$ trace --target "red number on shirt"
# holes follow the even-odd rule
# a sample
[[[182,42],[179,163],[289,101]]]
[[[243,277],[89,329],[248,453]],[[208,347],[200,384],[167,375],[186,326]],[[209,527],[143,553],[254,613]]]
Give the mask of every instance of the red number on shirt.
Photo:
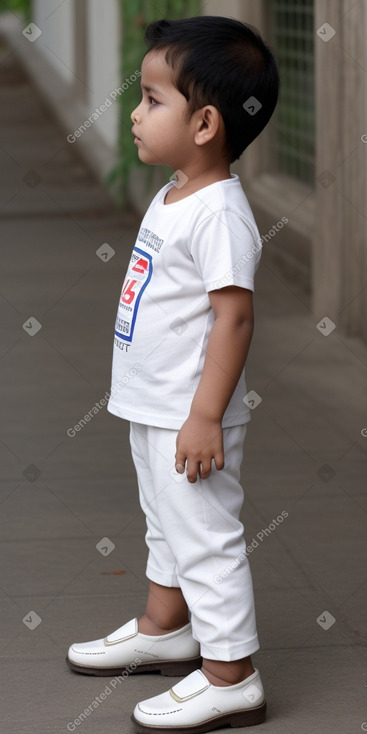
[[[127,304],[131,304],[135,297],[134,286],[137,282],[136,280],[127,280],[122,292],[121,299],[121,301]]]
[[[148,262],[142,258],[139,258],[138,260],[132,268],[132,271],[139,272],[137,273],[143,274],[145,273],[148,267]]]

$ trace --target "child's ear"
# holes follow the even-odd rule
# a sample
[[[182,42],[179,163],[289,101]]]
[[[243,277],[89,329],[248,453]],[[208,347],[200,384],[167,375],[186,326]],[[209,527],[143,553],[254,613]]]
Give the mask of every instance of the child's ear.
[[[197,111],[197,123],[195,137],[195,142],[198,146],[207,143],[215,137],[219,130],[223,128],[224,126],[222,117],[218,109],[212,105],[208,105]]]

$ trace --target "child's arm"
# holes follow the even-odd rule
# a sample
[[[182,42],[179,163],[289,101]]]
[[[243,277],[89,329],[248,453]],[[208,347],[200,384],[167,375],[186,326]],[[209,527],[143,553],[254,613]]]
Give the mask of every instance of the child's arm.
[[[209,292],[209,299],[216,318],[209,338],[202,376],[192,402],[190,413],[178,434],[175,460],[176,470],[183,473],[186,461],[187,478],[191,482],[196,482],[198,472],[202,480],[210,476],[211,464],[213,457],[217,469],[223,469],[224,463],[222,428],[222,419],[239,379],[244,366],[252,337],[254,321],[252,297],[252,291],[235,286],[231,286]]]

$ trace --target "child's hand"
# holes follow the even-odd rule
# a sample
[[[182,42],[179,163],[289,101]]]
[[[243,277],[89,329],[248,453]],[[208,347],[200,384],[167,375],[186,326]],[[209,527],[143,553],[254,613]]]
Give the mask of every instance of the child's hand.
[[[221,421],[213,420],[204,417],[190,416],[183,425],[177,436],[176,447],[175,467],[178,473],[183,473],[185,470],[185,463],[188,481],[192,483],[196,483],[198,472],[201,479],[205,479],[209,477],[211,470],[211,463],[213,458],[217,470],[223,469],[224,465],[223,438]]]

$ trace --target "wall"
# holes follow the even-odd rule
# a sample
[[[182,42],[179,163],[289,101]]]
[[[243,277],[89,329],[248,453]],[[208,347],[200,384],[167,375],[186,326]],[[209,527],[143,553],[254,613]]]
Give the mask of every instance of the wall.
[[[120,41],[122,26],[120,14],[120,4],[118,0],[88,0],[87,24],[88,52],[87,58],[89,74],[88,84],[89,90],[89,109],[92,110],[101,105],[110,92],[121,85],[120,72]],[[95,124],[96,128],[107,144],[114,146],[117,144],[118,126],[118,101],[116,100]]]
[[[60,5],[60,0],[33,0],[32,9],[33,22],[41,29],[42,33],[37,42],[37,49],[44,57],[46,63],[51,65],[60,77],[67,83],[72,83],[74,78],[74,63],[73,0],[65,0]]]

